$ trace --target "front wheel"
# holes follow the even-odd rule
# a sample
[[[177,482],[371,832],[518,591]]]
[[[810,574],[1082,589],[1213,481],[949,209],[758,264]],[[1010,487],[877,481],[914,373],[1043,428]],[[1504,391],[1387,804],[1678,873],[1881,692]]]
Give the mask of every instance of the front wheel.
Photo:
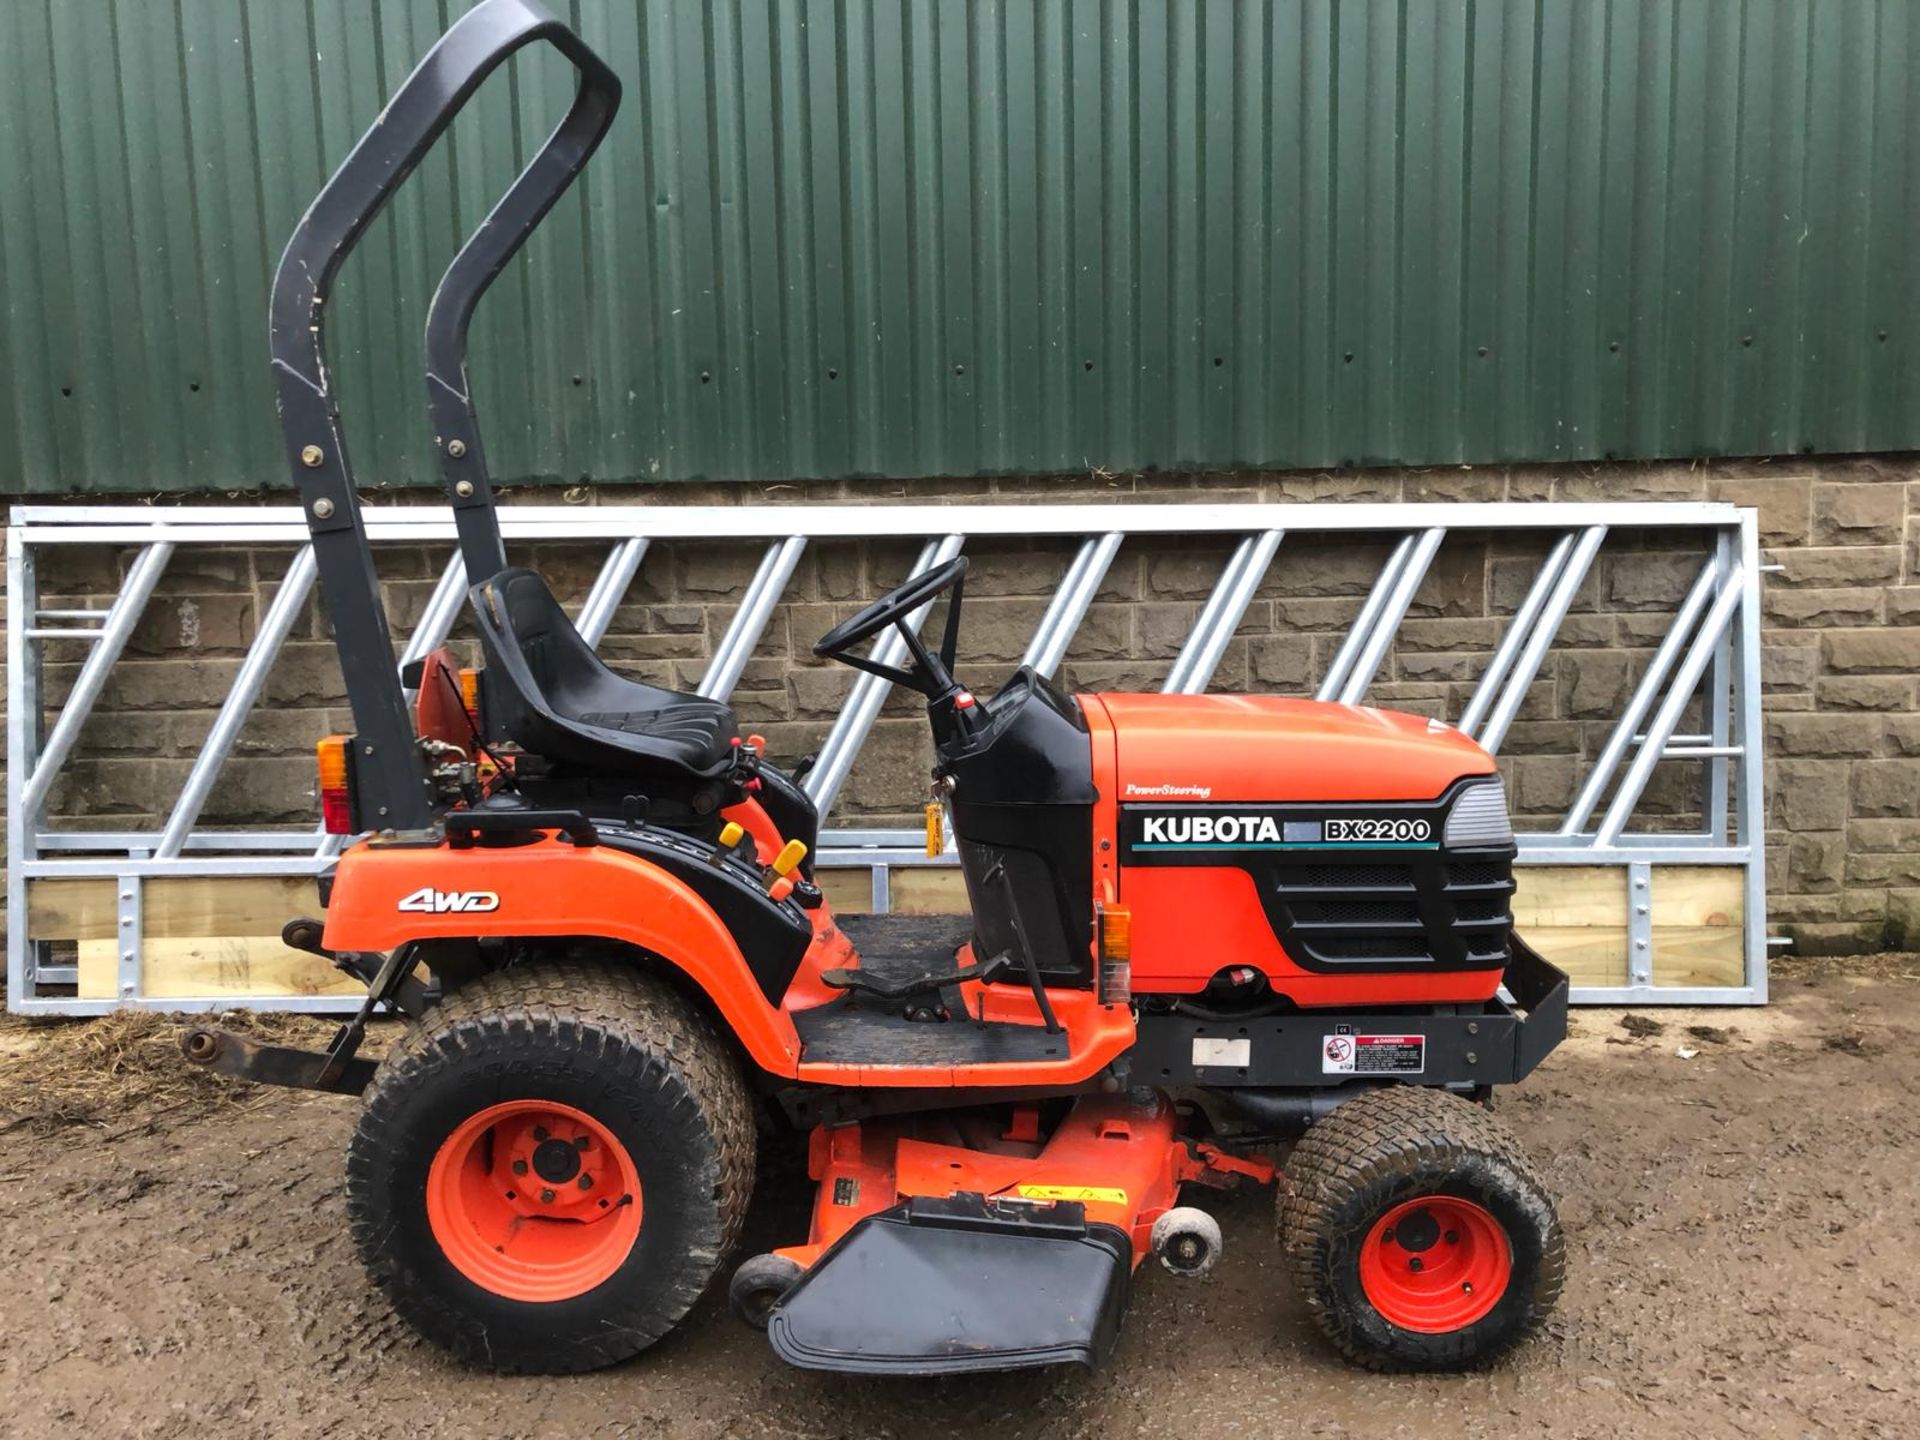
[[[370,1088],[348,1154],[347,1199],[353,1237],[372,1278],[415,1329],[470,1362],[501,1371],[567,1373],[616,1363],[655,1342],[681,1320],[716,1274],[745,1214],[754,1168],[755,1133],[750,1101],[732,1057],[702,1018],[668,986],[640,972],[556,962],[496,972],[466,985],[417,1024],[383,1062]]]
[[[1302,1139],[1288,1165],[1280,1205],[1280,1235],[1296,1284],[1328,1339],[1349,1359],[1373,1370],[1445,1370],[1470,1368],[1491,1361],[1532,1331],[1552,1309],[1563,1283],[1564,1245],[1552,1202],[1509,1131],[1484,1109],[1438,1090],[1398,1087],[1366,1093],[1343,1104]]]

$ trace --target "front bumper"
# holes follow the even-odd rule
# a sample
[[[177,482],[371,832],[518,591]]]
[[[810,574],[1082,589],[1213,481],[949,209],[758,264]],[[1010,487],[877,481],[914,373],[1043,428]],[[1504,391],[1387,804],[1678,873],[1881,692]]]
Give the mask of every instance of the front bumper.
[[[1510,959],[1503,973],[1502,994],[1476,1014],[1408,1007],[1367,1011],[1313,1010],[1229,1022],[1206,1021],[1174,1014],[1142,1014],[1131,1058],[1135,1082],[1164,1086],[1315,1089],[1358,1083],[1402,1083],[1469,1088],[1514,1083],[1529,1074],[1567,1035],[1568,976],[1536,953],[1517,933],[1509,936]]]

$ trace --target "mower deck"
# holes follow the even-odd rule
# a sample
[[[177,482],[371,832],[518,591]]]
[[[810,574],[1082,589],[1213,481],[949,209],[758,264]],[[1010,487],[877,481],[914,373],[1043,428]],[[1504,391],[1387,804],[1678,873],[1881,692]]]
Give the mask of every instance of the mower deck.
[[[1036,1106],[821,1126],[812,1133],[808,1168],[818,1187],[808,1241],[774,1252],[805,1272],[772,1306],[767,1323],[773,1349],[792,1365],[848,1373],[941,1374],[1071,1363],[1097,1365],[1110,1350],[1123,1314],[1131,1271],[1149,1251],[1152,1226],[1173,1204],[1183,1180],[1213,1176],[1214,1166],[1271,1180],[1272,1167],[1219,1161],[1183,1143],[1172,1101],[1153,1091],[1084,1097],[1048,1132]]]
[[[1071,1202],[1036,1205],[991,1200],[973,1194],[939,1198],[916,1197],[857,1223],[825,1261],[807,1273],[775,1307],[768,1322],[769,1341],[780,1358],[797,1367],[853,1374],[936,1375],[1012,1369],[1069,1363],[1097,1366],[1113,1347],[1124,1312],[1132,1254],[1127,1234],[1113,1225],[1087,1222],[1083,1205]]]

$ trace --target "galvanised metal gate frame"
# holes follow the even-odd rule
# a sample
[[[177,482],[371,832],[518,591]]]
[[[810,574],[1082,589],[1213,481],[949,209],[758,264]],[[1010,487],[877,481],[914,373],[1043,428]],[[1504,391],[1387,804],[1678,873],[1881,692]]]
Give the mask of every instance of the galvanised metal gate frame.
[[[1167,692],[1202,693],[1288,534],[1401,535],[1323,679],[1318,699],[1362,704],[1424,577],[1448,533],[1537,531],[1559,537],[1492,655],[1457,725],[1497,754],[1610,530],[1691,534],[1703,540],[1704,563],[1567,813],[1554,830],[1519,836],[1521,864],[1623,867],[1628,876],[1628,984],[1573,989],[1581,1003],[1763,1003],[1767,981],[1760,691],[1760,561],[1754,512],[1716,503],[904,506],[784,508],[504,506],[498,514],[508,542],[612,540],[611,549],[577,616],[579,632],[597,646],[654,541],[730,539],[765,542],[765,553],[697,690],[724,699],[737,683],[808,543],[828,539],[922,539],[915,572],[951,559],[971,538],[1069,536],[1082,542],[1027,647],[1023,662],[1055,672],[1123,542],[1132,536],[1233,536],[1238,540],[1162,686]],[[333,864],[341,842],[318,831],[196,829],[205,802],[316,580],[313,548],[300,508],[27,506],[13,508],[8,536],[8,1006],[24,1013],[94,1014],[122,1007],[199,1011],[248,1004],[246,997],[143,998],[141,885],[154,876],[317,876]],[[157,832],[50,830],[44,813],[50,791],[176,548],[183,546],[288,546],[293,558],[168,817]],[[1657,985],[1650,880],[1653,866],[1738,866],[1743,873],[1743,983],[1711,988]],[[117,882],[119,999],[83,999],[47,990],[75,984],[75,967],[44,963],[26,928],[30,879],[107,876]],[[467,586],[448,507],[370,507],[364,524],[372,543],[441,547],[453,552],[403,652],[409,662],[445,641]],[[43,548],[81,545],[137,549],[119,596],[102,612],[39,608],[35,558]],[[871,870],[873,909],[887,910],[893,869],[956,864],[953,853],[929,858],[919,831],[825,828],[818,864]],[[861,673],[804,784],[827,816],[886,700],[887,681]],[[1673,759],[1705,761],[1704,830],[1680,835],[1629,828],[1656,764]],[[49,727],[44,714],[42,643],[81,638],[93,647]],[[256,1002],[278,1010],[352,1010],[354,996],[271,996]],[[1703,733],[1678,734],[1686,706],[1705,684]],[[898,664],[905,642],[889,631],[874,658]]]

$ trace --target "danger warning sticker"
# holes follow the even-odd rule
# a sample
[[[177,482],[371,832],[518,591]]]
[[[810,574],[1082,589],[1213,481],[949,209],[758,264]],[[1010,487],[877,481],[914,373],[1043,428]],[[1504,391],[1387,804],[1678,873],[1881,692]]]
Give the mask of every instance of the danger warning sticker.
[[[1336,1033],[1324,1037],[1321,1068],[1324,1074],[1379,1075],[1417,1075],[1424,1072],[1425,1037],[1421,1035],[1356,1035],[1348,1033]]]
[[[1124,1206],[1127,1202],[1126,1191],[1118,1188],[1063,1185],[1023,1184],[1016,1187],[1020,1198],[1043,1201],[1078,1201],[1084,1203],[1104,1203]]]

